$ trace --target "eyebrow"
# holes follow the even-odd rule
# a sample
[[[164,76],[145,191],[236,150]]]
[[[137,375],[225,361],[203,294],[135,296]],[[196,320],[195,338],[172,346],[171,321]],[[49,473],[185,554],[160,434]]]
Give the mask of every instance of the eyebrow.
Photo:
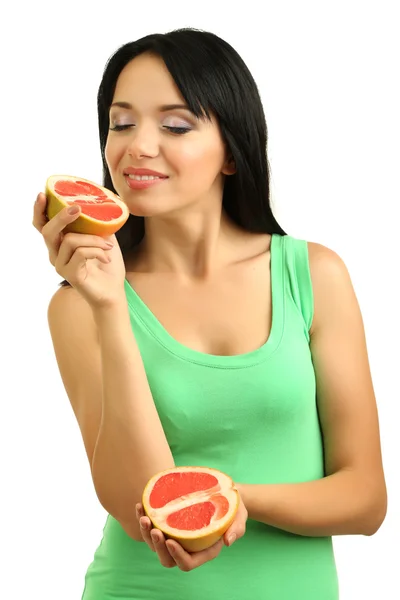
[[[179,109],[183,109],[188,111],[191,112],[191,111],[188,105],[184,104],[170,104],[166,105],[163,105],[159,107],[159,111],[162,112],[166,112],[172,110]],[[119,102],[115,102],[111,104],[110,109],[115,106],[130,110],[134,107],[131,104],[126,102],[121,101]]]

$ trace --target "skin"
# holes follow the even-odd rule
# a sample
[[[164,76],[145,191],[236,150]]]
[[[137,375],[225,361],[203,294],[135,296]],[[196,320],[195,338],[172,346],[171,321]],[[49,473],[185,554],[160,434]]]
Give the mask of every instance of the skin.
[[[206,353],[231,355],[249,352],[265,343],[271,328],[271,293],[269,277],[271,235],[244,232],[231,222],[222,209],[223,181],[236,171],[216,121],[201,121],[181,108],[162,113],[159,106],[185,102],[160,58],[142,54],[126,66],[119,77],[113,100],[129,102],[134,109],[111,108],[109,125],[130,124],[126,130],[109,132],[105,153],[114,186],[133,214],[145,217],[145,238],[124,264],[115,235],[105,239],[81,234],[63,234],[64,227],[78,217],[62,211],[48,223],[45,214],[45,196],[39,193],[34,209],[33,224],[42,235],[49,251],[50,262],[75,288],[71,291],[84,297],[94,312],[110,310],[126,301],[123,286],[125,276],[172,336],[189,347]],[[160,530],[152,529],[140,503],[136,506],[136,517],[143,540],[166,567],[189,571],[217,557],[232,532],[239,538],[244,535],[248,517],[303,535],[325,535],[357,533],[371,534],[379,528],[386,512],[386,491],[382,464],[377,413],[360,310],[347,269],[338,255],[322,245],[309,242],[308,247],[315,307],[310,346],[317,378],[318,402],[325,448],[326,478],[315,482],[281,486],[266,486],[236,483],[241,499],[237,517],[221,540],[211,548],[199,553],[189,554],[174,540],[166,540]],[[168,176],[167,181],[146,190],[130,190],[122,172],[127,166],[151,168]],[[184,134],[173,133],[165,127],[190,127],[191,131]],[[334,508],[328,516],[320,508],[327,505],[327,499]],[[94,441],[86,444],[90,460]],[[91,432],[91,439],[96,440],[96,432]]]

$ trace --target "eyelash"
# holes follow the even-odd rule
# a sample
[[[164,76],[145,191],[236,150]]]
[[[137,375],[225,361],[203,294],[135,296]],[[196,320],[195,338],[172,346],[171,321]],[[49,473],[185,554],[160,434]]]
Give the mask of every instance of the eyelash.
[[[170,127],[166,126],[164,127],[173,133],[178,134],[184,134],[192,130],[190,128],[176,127]],[[112,128],[109,129],[112,131],[120,131],[125,130],[132,125],[116,125]]]

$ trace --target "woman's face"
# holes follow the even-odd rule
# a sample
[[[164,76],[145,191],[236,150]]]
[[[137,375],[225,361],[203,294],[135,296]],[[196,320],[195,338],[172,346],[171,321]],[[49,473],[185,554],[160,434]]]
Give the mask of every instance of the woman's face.
[[[114,187],[126,203],[131,213],[138,216],[154,216],[168,213],[193,205],[222,197],[224,175],[235,172],[227,162],[226,149],[216,120],[199,120],[186,108],[162,108],[170,105],[181,105],[185,103],[174,81],[162,60],[158,57],[143,53],[127,64],[119,76],[112,103],[125,102],[129,107],[110,106],[110,128],[105,149],[105,156]],[[142,189],[131,189],[124,171],[128,167],[149,169],[160,173],[166,177]],[[120,125],[128,127],[119,131],[111,129]]]

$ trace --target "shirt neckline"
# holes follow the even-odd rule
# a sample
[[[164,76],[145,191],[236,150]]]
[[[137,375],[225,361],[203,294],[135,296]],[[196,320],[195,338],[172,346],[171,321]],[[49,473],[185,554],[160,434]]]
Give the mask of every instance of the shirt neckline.
[[[284,275],[282,249],[284,235],[272,234],[270,248],[271,295],[272,307],[271,325],[269,337],[261,347],[246,353],[235,355],[215,355],[202,352],[191,348],[177,341],[165,328],[141,298],[126,278],[124,283],[128,305],[134,314],[134,318],[138,318],[147,330],[164,349],[181,359],[194,363],[217,368],[241,368],[251,366],[262,362],[278,348],[283,334],[284,318]]]

